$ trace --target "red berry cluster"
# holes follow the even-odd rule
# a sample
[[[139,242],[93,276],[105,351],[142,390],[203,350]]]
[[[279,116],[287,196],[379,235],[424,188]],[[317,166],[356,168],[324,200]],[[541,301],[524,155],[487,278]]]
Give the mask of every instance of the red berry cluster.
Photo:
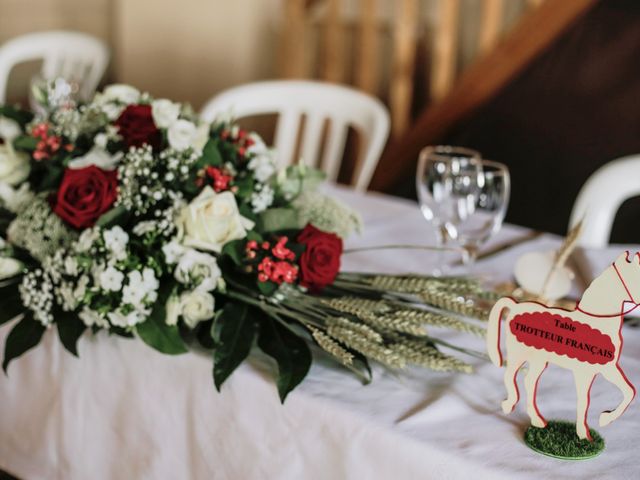
[[[211,184],[216,193],[232,189],[230,185],[234,177],[226,172],[223,168],[208,166],[201,173],[197,181],[197,185],[201,187],[206,184]]]
[[[31,135],[35,138],[39,140],[36,146],[36,149],[33,154],[33,158],[37,161],[46,160],[59,151],[62,146],[65,150],[70,151],[74,148],[69,144],[63,146],[61,137],[53,135],[49,135],[49,126],[45,121],[36,125],[32,128]]]
[[[228,130],[230,129],[223,129],[220,134],[220,138],[235,144],[237,148],[237,153],[239,157],[245,157],[247,149],[254,145],[254,140],[249,137],[248,131],[240,129]]]
[[[279,285],[283,283],[293,283],[297,280],[299,270],[298,266],[294,263],[296,256],[294,252],[285,246],[289,239],[285,236],[280,237],[275,245],[265,241],[260,244],[254,240],[247,242],[246,247],[246,257],[252,260],[260,256],[264,255],[258,264],[258,281],[263,282],[270,281]]]

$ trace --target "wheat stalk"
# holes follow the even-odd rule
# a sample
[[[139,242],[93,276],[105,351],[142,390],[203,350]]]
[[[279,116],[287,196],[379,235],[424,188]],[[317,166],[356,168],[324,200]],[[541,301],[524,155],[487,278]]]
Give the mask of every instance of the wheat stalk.
[[[558,250],[556,251],[553,264],[546,277],[541,290],[540,295],[541,300],[546,300],[546,293],[549,285],[553,277],[559,269],[563,267],[568,259],[575,249],[579,238],[582,232],[583,220],[582,220],[574,226],[569,232]]]

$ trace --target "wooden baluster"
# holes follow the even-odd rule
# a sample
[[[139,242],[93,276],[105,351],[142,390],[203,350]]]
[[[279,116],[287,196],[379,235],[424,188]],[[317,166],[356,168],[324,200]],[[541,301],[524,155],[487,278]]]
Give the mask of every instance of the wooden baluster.
[[[358,35],[358,44],[356,61],[355,84],[358,88],[370,94],[375,95],[377,91],[378,77],[378,37],[376,11],[376,0],[360,0],[360,25]]]
[[[528,3],[531,8],[539,7],[543,2],[545,0],[528,0]]]
[[[300,78],[306,76],[305,61],[305,0],[286,0],[284,7],[284,24],[282,39],[280,65],[281,77],[286,78]]]
[[[484,0],[481,21],[479,41],[479,53],[483,54],[490,50],[497,42],[500,35],[503,22],[504,0]]]
[[[416,34],[419,10],[418,5],[418,0],[398,0],[393,33],[393,46],[392,67],[390,89],[390,105],[392,125],[392,134],[397,135],[405,131],[409,124],[410,118],[410,113],[413,91],[413,77],[415,65],[416,41]]]
[[[327,0],[327,7],[323,38],[323,59],[320,76],[323,79],[332,82],[340,82],[343,80],[344,64],[344,43],[341,13],[341,0]]]
[[[459,0],[440,0],[440,13],[434,42],[431,86],[431,96],[433,100],[438,100],[444,97],[452,86],[455,78],[456,69],[458,25],[459,7],[460,7]]]

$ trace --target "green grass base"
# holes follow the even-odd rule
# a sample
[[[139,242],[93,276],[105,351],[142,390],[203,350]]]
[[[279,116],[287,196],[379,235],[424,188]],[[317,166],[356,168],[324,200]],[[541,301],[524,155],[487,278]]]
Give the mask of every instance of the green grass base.
[[[590,429],[592,441],[579,439],[576,433],[576,427],[575,423],[564,421],[549,421],[546,428],[539,428],[531,426],[525,431],[524,438],[525,444],[535,451],[551,457],[569,460],[579,460],[593,458],[602,452],[605,448],[605,444],[604,440],[597,431]]]

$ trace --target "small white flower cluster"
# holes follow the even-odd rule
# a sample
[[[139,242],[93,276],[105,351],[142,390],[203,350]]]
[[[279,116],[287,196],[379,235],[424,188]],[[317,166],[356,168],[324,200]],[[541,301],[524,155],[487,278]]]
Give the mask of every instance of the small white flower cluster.
[[[182,196],[175,188],[176,184],[187,180],[192,166],[198,159],[198,155],[191,151],[178,152],[172,149],[165,149],[159,156],[159,160],[154,158],[152,150],[149,144],[139,148],[131,148],[122,161],[118,169],[120,184],[118,190],[118,199],[115,205],[121,205],[138,215],[144,215],[160,201],[169,201],[173,204]],[[155,212],[155,216],[159,218],[163,214]]]
[[[131,86],[122,84],[114,84],[105,88],[103,92],[98,93],[94,96],[93,105],[97,106],[110,122],[117,119],[127,105],[138,103],[143,100],[144,96],[135,88]]]
[[[156,208],[153,212],[153,219],[141,221],[134,226],[132,230],[133,234],[142,237],[148,234],[159,235],[166,238],[171,237],[177,229],[176,218],[186,204],[180,192],[168,191],[168,196],[171,202],[170,206],[164,209]]]
[[[146,320],[158,295],[159,281],[153,268],[145,265],[143,260],[131,254],[129,234],[118,225],[108,229],[101,229],[97,227],[85,230],[67,252],[60,250],[43,262],[44,276],[50,280],[50,293],[64,311],[74,311],[80,309],[79,318],[89,327],[95,326],[105,328],[111,325],[124,328],[129,328]],[[40,303],[34,306],[45,312]],[[42,290],[42,281],[38,281],[38,288]],[[35,282],[30,280],[30,286]]]
[[[61,108],[53,111],[51,118],[51,129],[54,134],[58,136],[65,136],[71,141],[75,141],[81,132],[82,125],[80,121],[82,116],[80,109],[70,108]],[[35,119],[36,123],[41,120]]]
[[[349,237],[352,233],[361,231],[363,225],[361,216],[354,210],[345,205],[339,201],[320,192],[310,190],[302,193],[294,200],[293,207],[297,210],[300,224],[304,224],[311,223],[318,228],[324,231],[334,233],[343,239]]]
[[[185,247],[175,239],[165,245],[162,249],[165,256],[165,260],[168,265],[175,265],[174,277],[185,290],[180,293],[176,293],[170,297],[167,303],[167,324],[172,325],[176,324],[181,315],[186,325],[193,329],[201,321],[212,318],[215,310],[215,300],[211,292],[216,289],[224,289],[224,282],[215,257],[209,254]]]
[[[259,213],[267,209],[273,203],[274,197],[274,190],[270,185],[266,184],[256,184],[256,190],[252,193],[251,198],[251,202],[252,208],[254,213]]]
[[[251,205],[254,213],[259,213],[265,210],[272,205],[274,198],[274,191],[270,184],[268,183],[276,172],[276,165],[274,159],[274,152],[267,147],[259,135],[252,133],[249,138],[254,142],[246,151],[252,157],[246,167],[253,173],[254,180],[256,180],[255,189],[251,196]]]
[[[19,289],[20,294],[23,305],[30,310],[34,319],[46,326],[51,324],[54,319],[52,311],[54,298],[54,285],[48,274],[42,269],[38,268],[25,274]]]

